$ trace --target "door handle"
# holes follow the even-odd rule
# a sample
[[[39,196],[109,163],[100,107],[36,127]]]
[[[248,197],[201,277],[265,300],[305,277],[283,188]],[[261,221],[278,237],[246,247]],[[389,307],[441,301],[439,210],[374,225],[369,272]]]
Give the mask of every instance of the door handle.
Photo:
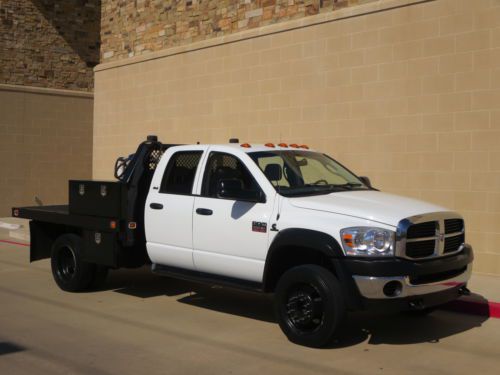
[[[157,203],[151,203],[150,206],[151,210],[152,209],[160,210],[163,209],[163,204]]]
[[[196,213],[200,215],[208,216],[213,214],[213,211],[209,209],[203,208],[198,208],[197,210],[196,208]]]

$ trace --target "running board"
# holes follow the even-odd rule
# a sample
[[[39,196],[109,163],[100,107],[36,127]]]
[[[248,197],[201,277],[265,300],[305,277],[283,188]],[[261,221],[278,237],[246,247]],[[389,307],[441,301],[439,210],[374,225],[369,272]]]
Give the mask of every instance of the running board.
[[[262,283],[255,282],[229,277],[196,271],[156,264],[152,264],[152,272],[159,275],[200,283],[218,285],[230,288],[262,293],[263,291]]]

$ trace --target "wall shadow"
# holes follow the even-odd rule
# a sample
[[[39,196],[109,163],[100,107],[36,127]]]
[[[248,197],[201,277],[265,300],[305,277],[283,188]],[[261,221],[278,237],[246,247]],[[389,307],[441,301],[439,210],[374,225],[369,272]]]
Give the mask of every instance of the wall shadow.
[[[27,349],[25,348],[20,346],[9,342],[0,342],[0,356],[14,353],[24,351]]]
[[[276,323],[273,308],[272,295],[267,295],[202,284],[169,278],[152,274],[148,266],[139,269],[112,271],[104,289],[140,298],[147,298],[161,296],[178,297],[177,301],[191,306],[262,321]],[[404,345],[420,343],[437,343],[443,339],[481,326],[488,316],[463,314],[444,310],[438,310],[428,316],[420,317],[397,313],[383,313],[363,312],[351,313],[338,336],[327,348],[333,349],[356,345],[366,341],[372,345],[386,344],[391,345]]]
[[[92,68],[98,64],[100,59],[100,48],[101,40],[100,36],[101,22],[101,0],[67,0],[63,1],[51,0],[30,0],[31,2],[67,43],[76,54],[86,63],[87,67]]]

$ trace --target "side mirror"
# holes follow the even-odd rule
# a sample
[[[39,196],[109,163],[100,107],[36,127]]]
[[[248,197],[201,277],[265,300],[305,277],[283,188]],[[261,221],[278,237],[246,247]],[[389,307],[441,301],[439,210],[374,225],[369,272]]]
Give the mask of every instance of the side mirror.
[[[369,178],[365,176],[361,176],[360,175],[359,180],[368,187],[370,188],[374,188],[373,187]]]
[[[232,199],[239,201],[260,202],[264,202],[265,198],[263,194],[260,190],[244,190],[243,186],[241,181],[237,179],[223,179],[219,181],[217,191],[217,196],[221,198]]]

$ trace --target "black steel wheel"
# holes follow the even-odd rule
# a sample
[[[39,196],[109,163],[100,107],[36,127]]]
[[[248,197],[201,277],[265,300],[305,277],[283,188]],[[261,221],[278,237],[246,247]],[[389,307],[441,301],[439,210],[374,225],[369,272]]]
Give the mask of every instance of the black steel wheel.
[[[67,246],[62,246],[59,250],[58,256],[56,260],[57,264],[56,270],[58,278],[67,282],[71,280],[74,277],[76,269],[76,261],[74,252],[71,247]]]
[[[298,284],[291,289],[287,297],[286,308],[287,317],[289,324],[295,327],[295,329],[307,332],[312,332],[318,329],[322,324],[324,316],[324,304],[320,293],[313,284]]]
[[[275,296],[275,310],[280,327],[290,341],[301,345],[313,347],[320,347],[329,343],[333,337],[345,315],[346,310],[339,283],[335,276],[325,268],[315,265],[302,265],[288,270],[280,279],[277,286]]]
[[[64,234],[57,238],[52,247],[51,256],[51,266],[54,279],[58,286],[63,290],[71,292],[76,292],[84,290],[88,288],[95,274],[95,265],[82,261],[82,239],[78,236],[74,234]]]

